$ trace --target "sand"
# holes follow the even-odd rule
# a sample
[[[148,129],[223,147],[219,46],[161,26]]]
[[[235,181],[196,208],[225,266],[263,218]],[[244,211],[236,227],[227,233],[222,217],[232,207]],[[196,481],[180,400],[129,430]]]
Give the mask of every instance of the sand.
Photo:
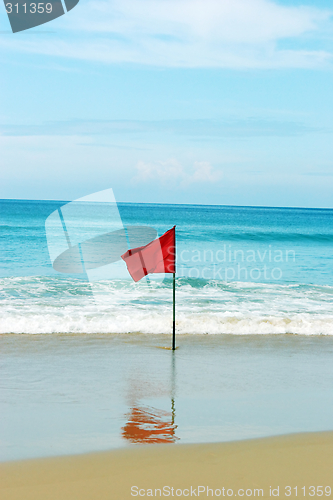
[[[327,486],[333,487],[333,432],[322,432],[289,435],[225,443],[172,445],[145,445],[104,452],[81,455],[0,463],[0,500],[124,500],[134,498],[157,498],[178,497],[205,498],[235,496],[271,498],[296,498],[295,491],[297,486],[297,498],[329,498]]]

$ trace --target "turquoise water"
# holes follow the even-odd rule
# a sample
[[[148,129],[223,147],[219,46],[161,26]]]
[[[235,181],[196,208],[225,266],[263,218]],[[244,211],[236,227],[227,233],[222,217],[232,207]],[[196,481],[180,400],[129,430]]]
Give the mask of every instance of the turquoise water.
[[[312,335],[323,334],[330,335],[333,331],[332,299],[333,289],[332,256],[333,236],[333,210],[177,205],[131,204],[117,204],[123,225],[147,225],[157,230],[159,236],[173,225],[177,225],[177,332],[182,333],[234,334],[287,333]],[[62,274],[52,268],[46,237],[45,221],[52,212],[65,205],[66,202],[1,200],[0,205],[0,333],[127,333],[131,332],[154,333],[169,333],[171,326],[171,284],[168,279],[135,284],[129,279],[99,279],[91,284],[86,274]],[[100,232],[108,223],[100,212],[97,216]],[[89,230],[88,224],[95,224],[95,220],[81,224],[83,228]]]

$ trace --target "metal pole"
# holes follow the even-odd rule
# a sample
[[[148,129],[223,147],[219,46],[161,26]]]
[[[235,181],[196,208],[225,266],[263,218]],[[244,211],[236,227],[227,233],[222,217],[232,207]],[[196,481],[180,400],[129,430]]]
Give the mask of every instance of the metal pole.
[[[175,332],[175,273],[173,273],[173,331],[172,346],[172,350],[174,350],[176,349]]]

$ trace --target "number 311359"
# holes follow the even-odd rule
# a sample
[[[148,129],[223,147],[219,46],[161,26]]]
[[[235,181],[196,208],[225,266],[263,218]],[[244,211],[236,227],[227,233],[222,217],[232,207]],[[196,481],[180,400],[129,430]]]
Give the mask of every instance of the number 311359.
[[[6,3],[6,12],[9,14],[13,13],[17,13],[18,14],[20,12],[24,14],[29,13],[33,14],[38,13],[42,14],[42,13],[46,12],[48,14],[52,12],[52,4],[50,3],[41,3],[35,4],[37,3],[31,3],[27,5],[27,3],[20,5],[18,3],[14,4],[10,3]]]

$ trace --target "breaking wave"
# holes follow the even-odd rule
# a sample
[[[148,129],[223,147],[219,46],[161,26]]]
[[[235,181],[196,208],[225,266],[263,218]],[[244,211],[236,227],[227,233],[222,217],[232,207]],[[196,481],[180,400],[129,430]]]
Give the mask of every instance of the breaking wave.
[[[97,333],[106,334],[125,333],[170,334],[172,326],[172,300],[171,279],[160,283],[135,283],[127,281],[107,281],[95,283],[93,287],[87,282],[78,279],[34,276],[0,279],[0,333],[31,334],[90,334]],[[331,310],[333,287],[296,284],[291,285],[208,281],[181,277],[177,282],[176,298],[177,322],[177,334],[232,334],[236,335],[259,334],[333,335],[333,317]]]

